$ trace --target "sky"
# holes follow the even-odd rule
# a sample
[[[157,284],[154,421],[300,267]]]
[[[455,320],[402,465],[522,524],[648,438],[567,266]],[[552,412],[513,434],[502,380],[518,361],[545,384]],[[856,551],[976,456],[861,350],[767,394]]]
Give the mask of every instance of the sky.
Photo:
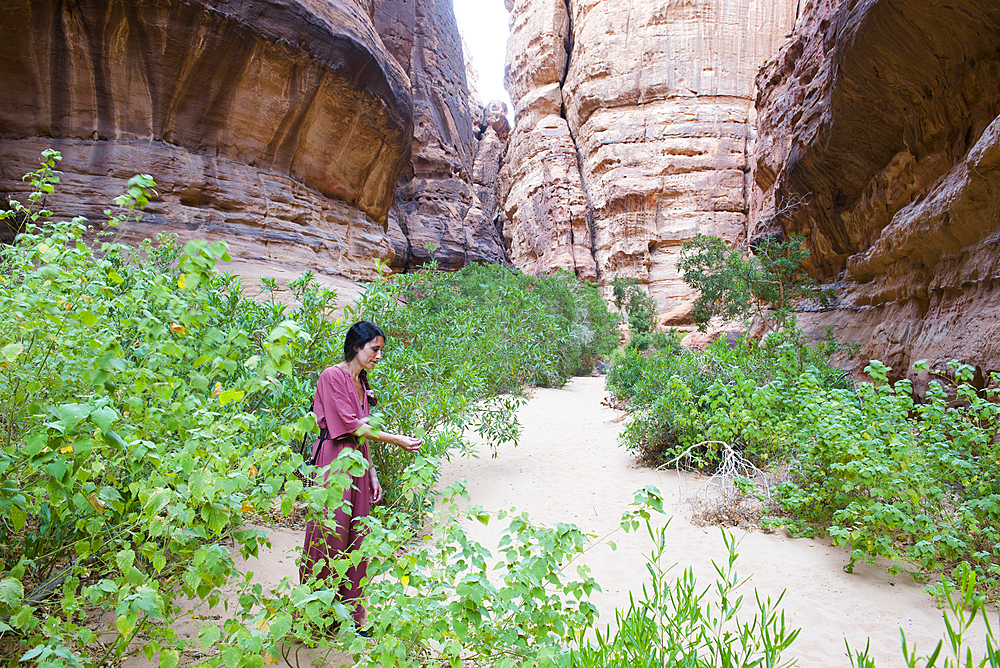
[[[508,118],[513,120],[513,109],[508,95],[503,86],[503,81],[509,15],[504,6],[503,0],[454,0],[454,8],[459,29],[468,48],[478,76],[476,87],[484,104],[493,99],[504,101],[508,106]]]

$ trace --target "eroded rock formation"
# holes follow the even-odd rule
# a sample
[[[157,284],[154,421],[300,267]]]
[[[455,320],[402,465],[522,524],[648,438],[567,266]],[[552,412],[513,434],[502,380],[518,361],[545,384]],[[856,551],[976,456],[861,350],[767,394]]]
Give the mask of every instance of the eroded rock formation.
[[[914,359],[928,358],[938,365],[953,358],[976,363],[983,370],[1000,369],[1000,309],[997,305],[1000,267],[1000,5],[990,0],[911,2],[904,0],[869,0],[862,3],[819,0],[806,4],[796,35],[760,73],[753,206],[754,234],[766,234],[775,229],[806,235],[814,275],[839,287],[840,308],[804,318],[810,326],[837,325],[839,337],[863,344],[858,359],[878,358],[904,374]]]
[[[134,242],[162,231],[229,242],[233,255],[255,265],[285,265],[284,272],[309,268],[357,280],[372,277],[375,257],[404,270],[426,258],[425,244],[436,244],[443,266],[454,269],[472,260],[506,262],[506,250],[495,220],[495,195],[484,208],[476,194],[488,186],[474,182],[481,109],[470,110],[461,45],[449,0],[127,0],[83,0],[76,2],[13,0],[0,20],[4,38],[0,51],[0,192],[23,199],[26,187],[19,177],[36,167],[40,150],[53,147],[62,153],[63,188],[46,203],[59,215],[85,215],[95,223],[134,172],[154,174],[159,191],[142,222],[128,226],[124,240]]]
[[[513,19],[508,51],[507,86],[515,105],[515,127],[502,180],[513,262],[527,272],[543,272],[562,266],[607,285],[614,276],[633,277],[648,285],[668,325],[686,321],[692,296],[674,269],[681,244],[700,231],[735,241],[743,235],[747,219],[747,155],[753,139],[752,108],[754,78],[760,65],[776,52],[795,19],[796,0],[738,0],[634,3],[621,0],[506,0]]]
[[[298,263],[356,278],[371,275],[371,257],[391,258],[392,250],[382,230],[399,176],[409,162],[412,115],[408,77],[385,50],[371,22],[371,3],[348,0],[218,0],[155,2],[148,0],[83,0],[71,3],[15,0],[5,6],[0,57],[0,82],[6,94],[0,110],[0,190],[16,194],[24,190],[19,177],[35,165],[42,146],[62,151],[63,196],[48,202],[57,213],[81,213],[95,221],[132,173],[156,174],[159,196],[142,223],[130,226],[126,239],[136,240],[160,231],[227,240],[237,254],[255,259]]]
[[[412,85],[415,122],[412,153],[412,173],[403,175],[390,217],[390,232],[395,248],[394,270],[415,269],[428,259],[427,244],[436,246],[435,256],[443,268],[457,269],[472,261],[507,262],[503,240],[481,205],[473,181],[477,144],[473,124],[478,125],[480,110],[471,109],[462,46],[450,0],[384,0],[375,7],[375,25],[392,54],[408,74]]]

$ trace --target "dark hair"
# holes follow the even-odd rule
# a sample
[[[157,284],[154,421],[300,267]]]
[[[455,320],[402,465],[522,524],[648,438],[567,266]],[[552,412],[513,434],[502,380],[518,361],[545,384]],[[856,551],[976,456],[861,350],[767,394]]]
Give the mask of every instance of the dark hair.
[[[359,321],[350,328],[345,338],[344,347],[344,358],[348,363],[355,358],[358,351],[371,341],[378,337],[386,338],[381,329],[369,321]],[[362,370],[360,375],[365,391],[368,396],[368,402],[370,406],[375,406],[378,401],[369,387],[366,370]]]

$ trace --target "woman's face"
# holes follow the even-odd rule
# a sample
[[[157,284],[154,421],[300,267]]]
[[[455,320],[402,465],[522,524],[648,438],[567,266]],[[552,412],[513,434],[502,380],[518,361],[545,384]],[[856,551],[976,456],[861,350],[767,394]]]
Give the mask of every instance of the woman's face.
[[[385,344],[384,337],[377,336],[358,350],[356,359],[363,369],[370,370],[380,361],[382,350]]]

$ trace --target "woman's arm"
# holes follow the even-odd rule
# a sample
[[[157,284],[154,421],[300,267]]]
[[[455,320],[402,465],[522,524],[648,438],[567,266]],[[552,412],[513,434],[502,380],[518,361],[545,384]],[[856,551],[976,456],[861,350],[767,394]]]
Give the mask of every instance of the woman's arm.
[[[352,432],[357,437],[395,445],[411,453],[419,450],[422,444],[422,439],[413,438],[413,437],[386,432],[375,429],[366,424],[362,424],[359,428]]]

